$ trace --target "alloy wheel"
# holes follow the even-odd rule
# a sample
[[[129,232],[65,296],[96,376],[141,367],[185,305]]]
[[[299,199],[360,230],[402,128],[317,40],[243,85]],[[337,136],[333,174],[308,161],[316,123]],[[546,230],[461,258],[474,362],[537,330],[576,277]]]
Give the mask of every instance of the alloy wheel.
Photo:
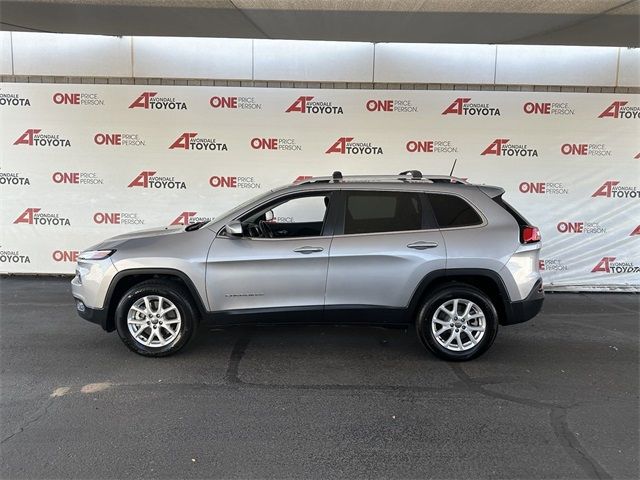
[[[127,318],[127,324],[129,332],[135,341],[143,346],[155,348],[163,347],[173,342],[179,335],[181,330],[182,322],[181,316],[175,304],[165,297],[157,295],[147,295],[135,301],[128,311]]]
[[[459,352],[470,350],[480,343],[485,334],[486,326],[486,321],[484,313],[478,305],[467,299],[456,298],[446,301],[437,308],[433,315],[431,322],[432,333],[436,341],[447,350]]]

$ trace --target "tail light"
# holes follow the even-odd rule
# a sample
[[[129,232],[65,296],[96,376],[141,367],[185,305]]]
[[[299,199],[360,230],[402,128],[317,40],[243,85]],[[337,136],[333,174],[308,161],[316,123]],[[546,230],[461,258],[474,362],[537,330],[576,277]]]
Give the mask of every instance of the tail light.
[[[527,226],[522,226],[520,231],[521,243],[525,244],[539,242],[541,239],[540,233],[538,228],[533,226],[525,225]]]

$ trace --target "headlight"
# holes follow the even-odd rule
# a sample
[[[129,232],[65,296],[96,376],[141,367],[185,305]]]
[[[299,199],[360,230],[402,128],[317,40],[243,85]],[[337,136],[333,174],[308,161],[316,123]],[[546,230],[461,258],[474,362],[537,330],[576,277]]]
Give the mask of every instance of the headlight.
[[[78,256],[78,260],[101,260],[107,258],[113,254],[117,250],[93,250],[81,252]]]

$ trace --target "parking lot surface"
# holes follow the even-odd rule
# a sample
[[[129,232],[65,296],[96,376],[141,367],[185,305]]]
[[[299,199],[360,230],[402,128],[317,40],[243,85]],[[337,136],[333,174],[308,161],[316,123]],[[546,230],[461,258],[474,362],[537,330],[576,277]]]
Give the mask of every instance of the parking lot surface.
[[[639,296],[634,294],[549,294],[541,315],[525,324],[501,328],[494,346],[481,358],[461,365],[438,360],[423,349],[412,331],[347,327],[201,328],[198,339],[177,356],[160,359],[143,358],[127,350],[115,333],[109,334],[76,316],[67,278],[0,278],[1,478],[9,478],[483,478],[638,478],[639,334]]]

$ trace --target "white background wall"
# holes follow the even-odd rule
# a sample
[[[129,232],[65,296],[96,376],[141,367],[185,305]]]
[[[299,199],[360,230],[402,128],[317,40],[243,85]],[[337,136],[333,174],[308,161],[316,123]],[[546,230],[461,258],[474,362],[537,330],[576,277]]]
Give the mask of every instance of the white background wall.
[[[475,183],[500,184],[506,191],[506,199],[541,229],[544,241],[542,252],[544,282],[554,287],[627,288],[640,285],[640,227],[637,213],[640,196],[640,146],[637,123],[640,118],[640,95],[550,92],[374,90],[116,85],[37,83],[0,83],[0,273],[72,273],[75,253],[116,234],[212,218],[252,196],[306,175],[326,175],[337,169],[347,174],[387,174],[415,168],[433,174],[447,174],[457,158],[455,173]],[[185,136],[196,140],[185,144]]]
[[[121,37],[0,32],[0,76],[4,82],[68,83],[67,87],[40,86],[60,92],[79,92],[78,83],[116,83],[165,85],[214,85],[270,87],[300,87],[296,93],[266,89],[265,99],[284,94],[287,102],[311,88],[359,88],[376,90],[359,93],[335,91],[341,99],[364,95],[374,98],[401,98],[405,89],[480,90],[532,90],[543,92],[589,92],[616,93],[617,97],[571,94],[565,99],[572,110],[575,98],[589,108],[588,122],[594,122],[593,110],[601,111],[604,103],[628,99],[636,110],[638,97],[622,95],[640,93],[640,50],[628,48],[466,45],[387,44],[236,39]],[[598,120],[592,132],[575,131],[569,139],[565,126],[535,121],[535,128],[513,131],[514,142],[536,140],[520,137],[524,132],[554,139],[545,155],[554,167],[541,173],[537,163],[523,181],[562,180],[572,182],[627,178],[632,185],[638,177],[637,140],[640,136],[636,121]],[[602,136],[615,155],[589,174],[579,158],[569,165],[564,157],[555,164],[557,141],[573,143],[600,142]],[[431,101],[419,110],[436,114],[431,128],[421,119],[403,126],[396,118],[380,117],[384,122],[369,132],[382,141],[415,128],[429,137],[441,128],[443,139],[452,133],[447,123],[457,116],[440,117]],[[161,122],[134,122],[130,129],[135,132],[146,126],[144,140],[152,145],[160,141],[161,149],[151,155],[154,161],[165,161],[167,138],[192,127],[192,117],[176,116],[174,112]],[[49,151],[42,158],[44,169],[32,163],[38,155],[27,149],[14,156],[7,150],[0,159],[0,174],[9,170],[47,184],[51,182],[51,162]],[[574,249],[563,250],[567,237],[553,229],[559,219],[574,221],[593,220],[592,212],[580,206],[543,222],[547,248],[545,254],[550,264]],[[91,129],[115,119],[98,107],[95,112],[62,105],[49,120],[66,135],[74,132],[69,115],[59,116],[66,107],[77,114],[81,127]],[[637,252],[627,248],[631,236],[626,232],[602,251],[589,248],[589,258],[578,260],[583,269],[597,256],[617,255],[637,264]],[[288,169],[273,168],[273,181],[264,182],[266,187],[282,183],[284,177],[301,174],[325,174],[333,169],[325,161],[316,168],[303,168],[298,159]],[[462,145],[486,126],[489,137],[500,137],[511,124],[508,120],[499,130],[493,119],[480,119],[459,132]],[[251,124],[250,136],[289,135],[289,128],[279,133],[263,119]],[[105,179],[120,173],[111,166],[115,158],[107,146],[103,163],[97,163]],[[575,269],[567,278],[562,272],[547,272],[546,282],[565,284],[577,281]],[[3,115],[4,140],[10,145],[15,139],[16,120]],[[41,128],[46,116],[27,114],[17,129]],[[625,226],[616,219],[627,211],[619,205],[614,216],[609,210],[601,217],[611,223],[608,232]],[[588,271],[579,283],[612,284],[629,283],[628,279],[596,279]],[[233,154],[240,153],[234,164],[242,165],[249,150],[246,138],[236,141]],[[77,165],[64,168],[86,169],[86,160],[98,158],[82,147]],[[303,160],[324,159],[324,142],[314,152],[305,147]],[[28,96],[33,92],[17,84],[4,83],[0,95],[10,95],[16,88]],[[130,157],[130,167],[138,172],[147,157],[137,151]],[[20,236],[0,239],[1,248],[20,248]],[[361,123],[348,122],[334,135],[346,135]],[[403,143],[399,141],[390,151],[394,160],[406,159],[406,152],[392,150]],[[170,135],[158,136],[157,129],[173,125],[177,130]],[[518,103],[518,93],[503,93],[506,104]],[[463,161],[477,155],[477,145],[469,151],[459,151]],[[40,261],[51,262],[51,254],[46,249],[34,256]],[[66,252],[85,246],[87,238],[81,237],[82,245],[59,245]],[[208,184],[195,192],[203,198],[211,197]],[[208,88],[189,90],[189,95],[207,96]],[[229,131],[231,136],[247,126],[245,120]],[[318,132],[324,133],[336,126],[333,118]],[[121,101],[127,104],[140,89],[136,87]],[[443,91],[448,103],[462,94]],[[367,161],[356,171],[372,171],[373,164]],[[107,105],[112,104],[114,90],[105,91]],[[242,169],[230,173],[249,175],[256,169]],[[51,106],[51,96],[44,95],[39,103]],[[109,131],[120,132],[124,124],[116,122]],[[251,89],[242,88],[235,95],[251,95]],[[208,119],[199,129],[205,132],[212,128]],[[477,104],[483,94],[468,92]],[[210,109],[208,101],[198,101],[199,108]],[[522,208],[529,206],[529,196],[522,196]],[[307,143],[319,142],[316,130]],[[225,195],[229,206],[238,199]],[[474,176],[486,175],[484,165]],[[517,184],[507,185],[512,193],[517,191]],[[380,171],[389,172],[389,164],[385,162]],[[198,204],[196,210],[207,211],[207,206]],[[191,195],[184,209],[193,207]],[[33,271],[59,271],[55,269],[37,268]],[[611,175],[600,178],[606,167]],[[485,180],[496,183],[494,174]],[[291,132],[301,126],[294,121]],[[282,104],[274,112],[282,115]],[[165,218],[153,222],[166,224]],[[451,163],[447,156],[445,171]],[[373,117],[384,114],[368,112]],[[84,144],[90,135],[81,137]],[[624,125],[626,134],[618,131]],[[483,136],[480,143],[489,141]]]
[[[226,39],[159,37],[118,37],[20,32],[0,32],[0,74],[22,76],[38,75],[61,76],[212,79],[359,82],[545,85],[628,87],[640,87],[640,50],[614,47],[574,47],[499,45],[414,44]]]

